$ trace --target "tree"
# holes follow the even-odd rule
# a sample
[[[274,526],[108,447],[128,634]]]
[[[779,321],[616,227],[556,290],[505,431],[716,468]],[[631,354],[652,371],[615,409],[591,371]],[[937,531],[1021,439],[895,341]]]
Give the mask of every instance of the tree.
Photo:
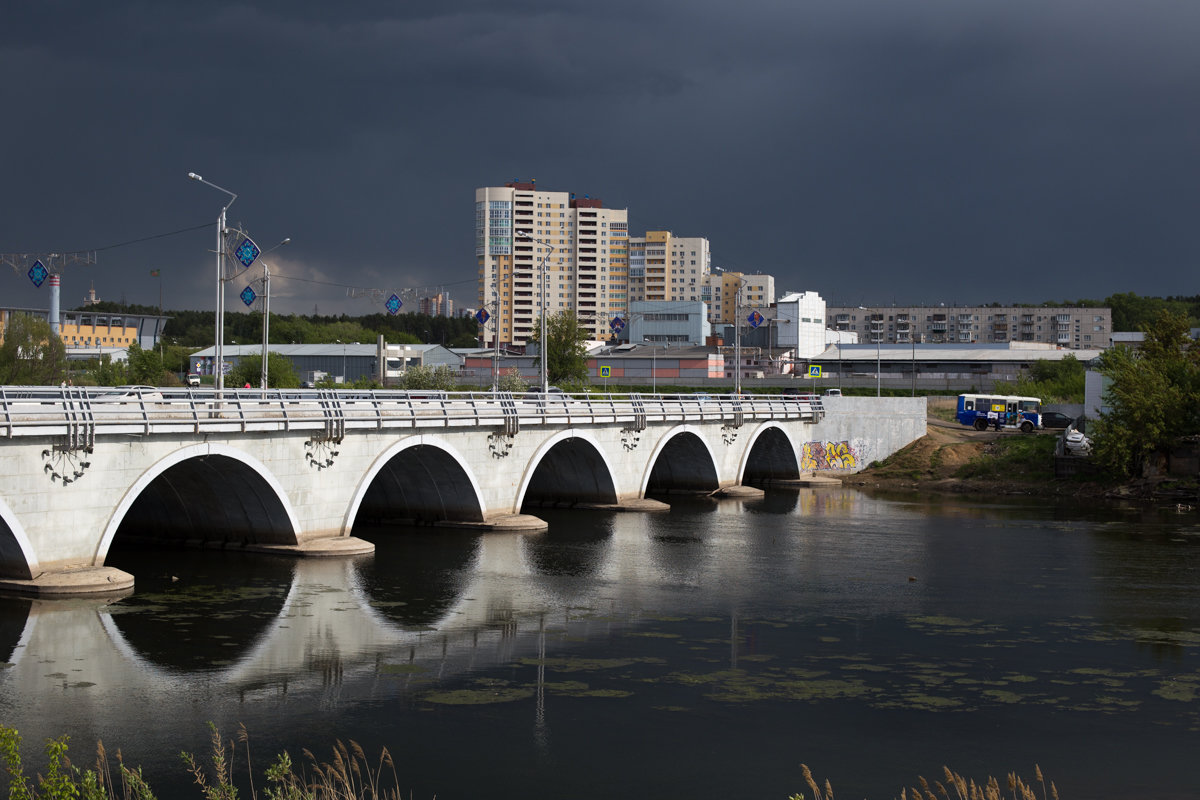
[[[134,340],[127,349],[127,357],[125,373],[130,383],[145,385],[161,385],[164,381],[164,368],[162,359],[158,351],[142,349],[139,343]]]
[[[269,388],[299,388],[300,380],[290,359],[276,352],[268,351],[268,380]],[[228,385],[235,387],[242,387],[247,383],[258,388],[261,381],[262,363],[262,355],[248,355],[241,358],[229,374]]]
[[[580,326],[574,312],[564,311],[547,318],[547,346],[541,349],[544,355],[539,355],[539,366],[542,356],[546,358],[548,380],[551,384],[574,387],[582,387],[589,382],[585,344],[589,337],[588,332]],[[540,326],[530,340],[540,342],[541,331]]]
[[[1103,354],[1100,371],[1111,381],[1105,397],[1109,411],[1101,415],[1092,431],[1097,462],[1119,476],[1137,474],[1155,453],[1165,449],[1177,438],[1200,433],[1200,347],[1189,338],[1187,316],[1162,309],[1146,330],[1146,339],[1139,350],[1116,346]]]
[[[1045,403],[1052,402],[1083,403],[1085,393],[1085,366],[1070,353],[1060,360],[1038,359],[1030,368],[1027,374],[1020,377],[1015,383],[997,382],[994,390],[999,393],[1038,397]]]
[[[3,333],[5,338],[0,346],[0,384],[17,385],[57,385],[66,378],[66,351],[64,343],[53,331],[46,320],[26,314],[13,313]]]
[[[401,382],[401,388],[408,390],[426,390],[453,391],[457,389],[458,383],[457,375],[453,369],[443,364],[435,368],[425,365],[416,365],[407,369]]]

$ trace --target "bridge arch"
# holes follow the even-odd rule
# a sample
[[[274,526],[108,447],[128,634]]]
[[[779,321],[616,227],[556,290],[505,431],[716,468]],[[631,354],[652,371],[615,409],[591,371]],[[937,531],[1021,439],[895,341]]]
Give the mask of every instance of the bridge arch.
[[[521,478],[512,513],[520,513],[528,497],[544,501],[562,497],[564,504],[574,505],[578,503],[613,504],[619,502],[613,468],[603,448],[592,435],[581,429],[571,428],[560,432],[549,438],[540,446],[529,460]]]
[[[127,518],[137,523],[133,535],[170,530],[176,533],[172,540],[208,539],[204,532],[220,530],[225,541],[294,545],[298,543],[299,522],[282,486],[264,464],[241,450],[217,443],[205,443],[182,448],[157,461],[137,478],[123,496],[109,519],[96,551],[94,564],[102,564],[119,530]]]
[[[800,474],[800,466],[796,448],[786,430],[775,421],[766,421],[756,427],[749,437],[738,467],[737,480],[742,484],[771,479],[797,479]]]
[[[661,490],[698,491],[714,491],[720,487],[716,459],[700,428],[686,423],[667,430],[655,444],[642,477],[639,496],[644,497],[648,491]]]
[[[468,462],[458,450],[440,437],[429,435],[417,435],[401,440],[378,455],[360,481],[343,523],[344,534],[349,535],[360,510],[370,513],[405,510],[392,516],[422,522],[450,520],[477,522],[485,520],[485,505],[482,492],[476,477],[468,467]]]
[[[0,577],[28,580],[33,579],[32,568],[36,562],[33,555],[33,549],[22,525],[3,499],[0,499]]]

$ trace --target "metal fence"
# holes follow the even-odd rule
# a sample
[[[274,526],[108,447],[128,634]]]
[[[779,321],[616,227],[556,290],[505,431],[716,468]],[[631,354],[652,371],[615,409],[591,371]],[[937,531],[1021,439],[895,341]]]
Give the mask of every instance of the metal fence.
[[[339,437],[348,429],[499,427],[509,434],[526,425],[627,423],[641,429],[649,422],[720,422],[739,426],[747,420],[769,419],[819,421],[825,413],[819,397],[814,395],[711,395],[703,393],[663,395],[604,393],[568,394],[414,391],[235,389],[217,393],[214,389],[134,387],[101,388],[69,387],[0,387],[0,437],[33,436],[67,436],[71,446],[88,447],[96,435],[140,435],[182,433],[323,430],[327,436]]]

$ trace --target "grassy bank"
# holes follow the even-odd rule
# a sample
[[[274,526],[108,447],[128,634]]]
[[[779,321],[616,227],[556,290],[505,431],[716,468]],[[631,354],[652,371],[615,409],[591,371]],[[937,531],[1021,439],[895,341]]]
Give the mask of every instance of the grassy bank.
[[[369,759],[357,742],[336,742],[331,762],[320,762],[305,748],[306,766],[297,768],[286,751],[275,758],[257,785],[253,773],[248,732],[240,725],[236,738],[226,741],[211,723],[211,751],[206,764],[190,753],[181,753],[182,764],[194,778],[199,796],[207,800],[237,800],[240,794],[234,783],[237,755],[244,754],[248,797],[257,800],[259,785],[266,800],[400,800],[405,796],[398,788],[399,778],[391,756],[385,748],[377,759]],[[32,779],[26,776],[20,753],[21,738],[17,730],[0,725],[0,756],[8,781],[9,800],[154,800],[155,795],[139,769],[125,766],[118,749],[114,766],[102,742],[98,744],[95,768],[80,769],[69,760],[67,735],[45,742],[46,770]],[[910,795],[918,800],[1060,800],[1055,785],[1046,782],[1039,767],[1035,766],[1035,782],[1027,783],[1014,773],[1007,774],[1007,794],[993,776],[979,784],[944,767],[944,780],[928,781],[921,776],[911,789],[902,788],[899,797],[904,800]],[[804,784],[811,794],[794,793],[787,800],[834,800],[830,780],[819,786],[807,765],[802,765],[798,783]]]

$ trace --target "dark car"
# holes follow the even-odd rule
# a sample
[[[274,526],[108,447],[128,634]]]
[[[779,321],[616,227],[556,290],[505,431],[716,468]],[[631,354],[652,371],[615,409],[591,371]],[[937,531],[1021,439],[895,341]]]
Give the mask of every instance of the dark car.
[[[1051,411],[1041,413],[1042,421],[1042,427],[1049,429],[1066,429],[1074,420],[1074,418],[1059,412]]]

